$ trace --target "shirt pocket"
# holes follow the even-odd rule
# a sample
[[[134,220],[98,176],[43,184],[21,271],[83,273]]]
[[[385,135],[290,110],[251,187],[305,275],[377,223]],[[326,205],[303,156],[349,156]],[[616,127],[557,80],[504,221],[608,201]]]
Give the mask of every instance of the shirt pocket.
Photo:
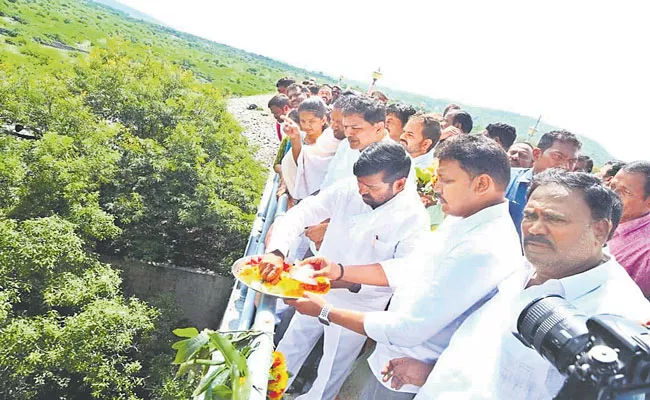
[[[373,256],[376,262],[380,262],[385,260],[392,259],[394,256],[397,243],[392,241],[387,241],[381,240],[376,234],[372,240]]]

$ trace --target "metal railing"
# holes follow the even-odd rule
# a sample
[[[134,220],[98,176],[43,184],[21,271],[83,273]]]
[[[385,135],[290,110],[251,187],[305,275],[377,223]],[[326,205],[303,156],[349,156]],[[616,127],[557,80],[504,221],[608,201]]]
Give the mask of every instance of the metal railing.
[[[276,298],[249,290],[246,286],[236,282],[233,287],[229,301],[218,331],[248,330],[252,329],[266,333],[257,337],[255,349],[248,358],[248,365],[253,387],[251,393],[250,400],[266,400],[269,369],[272,363],[273,339],[275,320]],[[245,252],[245,256],[263,254],[265,250],[265,245],[264,241],[269,229],[276,217],[285,213],[288,205],[288,195],[284,194],[278,198],[276,194],[279,184],[279,175],[270,171],[253,225]],[[203,395],[196,397],[197,400],[203,400]]]

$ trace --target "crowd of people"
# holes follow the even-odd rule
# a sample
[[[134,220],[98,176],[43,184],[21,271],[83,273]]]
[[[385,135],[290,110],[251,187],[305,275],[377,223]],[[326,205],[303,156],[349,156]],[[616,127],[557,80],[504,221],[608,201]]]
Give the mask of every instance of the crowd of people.
[[[333,289],[324,296],[310,294],[279,308],[288,323],[278,344],[294,380],[321,335],[324,341],[316,378],[301,399],[334,399],[350,381],[349,374],[366,377],[356,399],[551,399],[559,392],[565,378],[547,361],[516,338],[515,321],[529,301],[551,293],[562,296],[585,314],[614,313],[641,323],[650,320],[650,161],[608,162],[596,171],[577,136],[563,129],[544,133],[536,144],[518,141],[515,127],[496,120],[475,134],[471,114],[451,103],[440,113],[424,113],[409,105],[391,101],[382,93],[363,94],[333,86],[284,78],[277,82],[278,94],[267,103],[277,122],[273,127],[280,146],[274,167],[283,180],[277,195],[289,194],[292,207],[273,224],[261,264],[263,279],[277,282],[284,261],[312,265],[314,276],[329,277]],[[423,193],[417,179],[421,170],[433,171],[433,196]]]

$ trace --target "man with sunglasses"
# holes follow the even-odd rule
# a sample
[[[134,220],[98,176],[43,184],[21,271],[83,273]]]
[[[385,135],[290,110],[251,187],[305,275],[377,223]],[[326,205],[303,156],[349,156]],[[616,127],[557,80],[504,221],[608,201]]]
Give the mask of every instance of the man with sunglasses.
[[[533,149],[533,159],[534,163],[532,168],[513,168],[510,182],[506,190],[506,197],[510,202],[510,214],[516,227],[521,238],[521,225],[527,192],[533,177],[535,175],[550,168],[560,168],[569,171],[573,171],[578,159],[578,154],[581,148],[582,144],[578,138],[573,134],[565,130],[556,130],[544,134],[541,138],[536,148]]]

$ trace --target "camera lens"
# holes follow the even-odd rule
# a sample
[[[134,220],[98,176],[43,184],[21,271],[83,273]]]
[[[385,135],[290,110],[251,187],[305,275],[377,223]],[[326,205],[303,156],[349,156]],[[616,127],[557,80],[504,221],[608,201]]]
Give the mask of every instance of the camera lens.
[[[581,312],[563,298],[555,294],[532,301],[521,313],[517,322],[517,329],[520,335],[539,352],[542,356],[548,360],[562,373],[575,361],[575,357],[583,351],[589,342],[589,334],[586,326],[587,316]]]

